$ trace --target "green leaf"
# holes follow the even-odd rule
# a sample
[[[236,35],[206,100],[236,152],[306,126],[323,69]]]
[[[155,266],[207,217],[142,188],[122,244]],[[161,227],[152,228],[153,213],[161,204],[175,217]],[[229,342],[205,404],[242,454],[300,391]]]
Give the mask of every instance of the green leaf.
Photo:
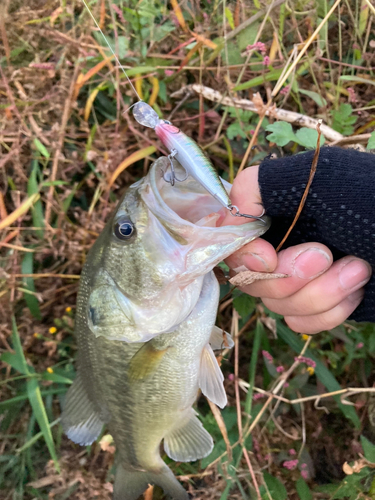
[[[353,109],[351,105],[347,103],[341,103],[339,109],[332,112],[338,114],[336,115],[343,119],[348,118],[352,113]]]
[[[243,50],[249,45],[255,44],[254,43],[259,29],[260,23],[254,23],[252,24],[241,31],[238,36],[237,39],[238,48],[239,48],[241,52]]]
[[[315,149],[317,145],[318,137],[318,133],[316,130],[303,127],[296,131],[295,138],[295,142],[307,148]],[[325,143],[325,138],[321,134],[320,141],[320,147]]]
[[[354,129],[352,125],[356,122],[358,117],[352,115],[353,109],[351,105],[347,103],[342,103],[338,110],[333,110],[332,113],[333,120],[332,127],[339,132],[345,135],[349,135],[353,133]]]
[[[265,333],[263,323],[259,320],[257,320],[254,339],[252,348],[250,364],[249,369],[249,387],[248,392],[246,398],[245,407],[245,411],[247,415],[251,414],[253,395],[253,389],[255,381],[256,371],[258,360],[260,347],[262,338]]]
[[[41,320],[42,317],[41,314],[38,301],[35,295],[32,294],[35,293],[34,279],[30,277],[26,277],[28,278],[23,278],[23,282],[26,289],[33,293],[24,293],[24,298],[29,309],[31,313],[36,319]],[[33,253],[25,253],[22,261],[21,268],[22,274],[33,274]]]
[[[235,28],[235,26],[232,12],[230,10],[228,7],[225,7],[225,16],[232,30],[236,29]]]
[[[284,70],[283,68],[281,69],[273,70],[260,76],[254,78],[237,86],[233,89],[233,91],[237,91],[246,90],[246,89],[261,85],[265,82],[272,81],[277,81]]]
[[[156,71],[157,69],[156,67],[152,66],[137,66],[139,67],[134,67],[130,69],[129,68],[126,72],[129,77],[137,75]]]
[[[27,192],[29,196],[39,192],[39,187],[37,177],[40,174],[39,169],[39,164],[37,160],[32,160],[32,168],[29,179],[27,188]],[[44,227],[44,219],[43,206],[41,200],[37,200],[31,208],[33,224],[34,227]],[[34,232],[41,240],[44,235],[44,230],[38,230]]]
[[[246,139],[247,137],[241,124],[237,121],[228,126],[228,127],[226,132],[227,136],[230,140],[232,140],[239,136],[242,138]]]
[[[47,371],[42,374],[42,379],[44,380],[48,380],[57,383],[69,384],[70,386],[73,382],[73,380],[57,373],[50,373]]]
[[[373,80],[368,79],[355,76],[347,75],[341,75],[339,79],[347,81],[352,81],[354,82],[367,84],[374,85],[375,87],[375,81]]]
[[[266,137],[271,142],[275,142],[278,146],[283,147],[291,141],[296,141],[296,137],[290,124],[290,123],[281,121],[270,124],[266,127],[266,131],[271,131],[272,133]]]
[[[367,150],[374,149],[375,149],[375,131],[372,132],[367,145]]]
[[[318,106],[323,107],[327,105],[327,101],[319,94],[313,91],[311,91],[303,89],[299,89],[299,92],[306,95],[312,99]]]
[[[364,455],[367,460],[372,463],[375,463],[375,445],[366,438],[365,436],[361,435],[360,438],[361,443],[364,451]]]
[[[267,472],[263,472],[263,478],[266,484],[270,494],[270,497],[274,500],[286,500],[288,496],[287,493],[285,486],[281,483],[281,481]]]
[[[305,481],[301,478],[299,478],[296,483],[296,489],[300,500],[312,500],[313,498],[312,494],[308,486]]]
[[[235,297],[233,301],[233,305],[235,309],[241,317],[243,319],[250,315],[252,313],[255,307],[255,299],[249,295],[245,293],[243,293],[237,297]]]
[[[23,357],[21,357],[17,354],[12,353],[8,352],[4,352],[0,357],[0,360],[8,364],[14,369],[19,372],[25,375],[28,375],[29,373],[28,369],[24,367],[23,361]]]
[[[48,159],[49,157],[50,159],[50,155],[48,151],[44,145],[36,138],[35,137],[33,141],[35,148],[39,151],[41,155]]]

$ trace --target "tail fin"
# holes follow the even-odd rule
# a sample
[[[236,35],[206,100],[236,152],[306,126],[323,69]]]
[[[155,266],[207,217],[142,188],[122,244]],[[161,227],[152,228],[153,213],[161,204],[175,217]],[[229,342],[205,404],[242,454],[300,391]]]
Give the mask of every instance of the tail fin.
[[[165,464],[160,473],[145,471],[126,470],[120,463],[117,467],[115,479],[113,500],[137,500],[140,495],[146,490],[149,484],[160,486],[166,494],[170,495],[173,500],[189,500],[189,497],[187,493],[174,476],[170,469]]]

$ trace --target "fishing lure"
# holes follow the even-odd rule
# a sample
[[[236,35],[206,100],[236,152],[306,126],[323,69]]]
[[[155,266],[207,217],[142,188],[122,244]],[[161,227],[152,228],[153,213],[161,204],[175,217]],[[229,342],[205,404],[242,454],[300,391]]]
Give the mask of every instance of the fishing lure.
[[[142,100],[137,92],[111,46],[90,10],[85,0],[82,0],[90,15],[127,79],[139,101],[132,106],[133,110],[133,116],[138,123],[146,127],[154,129],[157,136],[170,152],[168,157],[171,171],[168,175],[165,171],[164,176],[165,181],[170,182],[172,186],[177,182],[183,182],[190,175],[196,180],[224,207],[228,210],[232,216],[249,218],[259,220],[265,224],[265,220],[261,218],[265,212],[258,216],[240,213],[239,208],[231,203],[230,197],[225,189],[217,172],[211,161],[207,157],[195,141],[182,132],[179,128],[173,125],[170,121],[161,119],[153,108]],[[177,178],[173,162],[175,158],[186,171],[186,176],[182,179]]]

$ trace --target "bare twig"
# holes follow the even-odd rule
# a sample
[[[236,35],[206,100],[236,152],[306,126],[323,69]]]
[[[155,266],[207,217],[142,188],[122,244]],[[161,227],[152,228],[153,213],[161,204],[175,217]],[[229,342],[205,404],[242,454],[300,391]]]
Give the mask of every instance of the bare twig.
[[[318,133],[317,146],[314,155],[312,163],[308,181],[296,214],[290,227],[280,243],[276,249],[276,253],[280,250],[283,245],[291,232],[299,218],[305,204],[308,194],[310,188],[315,174],[319,157],[320,151],[320,139],[321,135],[320,126],[319,122],[317,128]]]
[[[182,98],[186,93],[191,92],[198,94],[202,94],[204,98],[213,102],[218,102],[225,106],[232,106],[240,109],[252,111],[259,114],[259,111],[253,102],[247,99],[232,98],[224,95],[214,89],[201,85],[193,84],[183,87],[172,94],[171,97],[178,98]],[[318,120],[296,112],[273,107],[265,110],[265,116],[271,116],[278,120],[285,121],[301,127],[316,129],[318,124]],[[326,139],[333,141],[338,141],[344,138],[344,136],[325,124],[321,124],[321,132]]]

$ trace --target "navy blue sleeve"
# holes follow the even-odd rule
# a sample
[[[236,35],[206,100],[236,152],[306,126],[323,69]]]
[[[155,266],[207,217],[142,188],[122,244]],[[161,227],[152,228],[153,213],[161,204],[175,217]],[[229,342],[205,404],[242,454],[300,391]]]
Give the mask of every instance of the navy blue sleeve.
[[[323,147],[320,152],[317,168],[303,211],[295,227],[283,248],[305,242],[320,242],[328,246],[336,259],[346,255],[353,255],[366,260],[375,270],[375,155],[354,150],[334,147]],[[278,159],[267,159],[262,162],[259,171],[259,181],[262,200],[267,214],[272,217],[272,226],[264,237],[275,246],[282,240],[296,213],[309,177],[314,151],[304,153]],[[365,288],[365,297],[351,317],[358,321],[375,321],[375,278],[374,274]]]

